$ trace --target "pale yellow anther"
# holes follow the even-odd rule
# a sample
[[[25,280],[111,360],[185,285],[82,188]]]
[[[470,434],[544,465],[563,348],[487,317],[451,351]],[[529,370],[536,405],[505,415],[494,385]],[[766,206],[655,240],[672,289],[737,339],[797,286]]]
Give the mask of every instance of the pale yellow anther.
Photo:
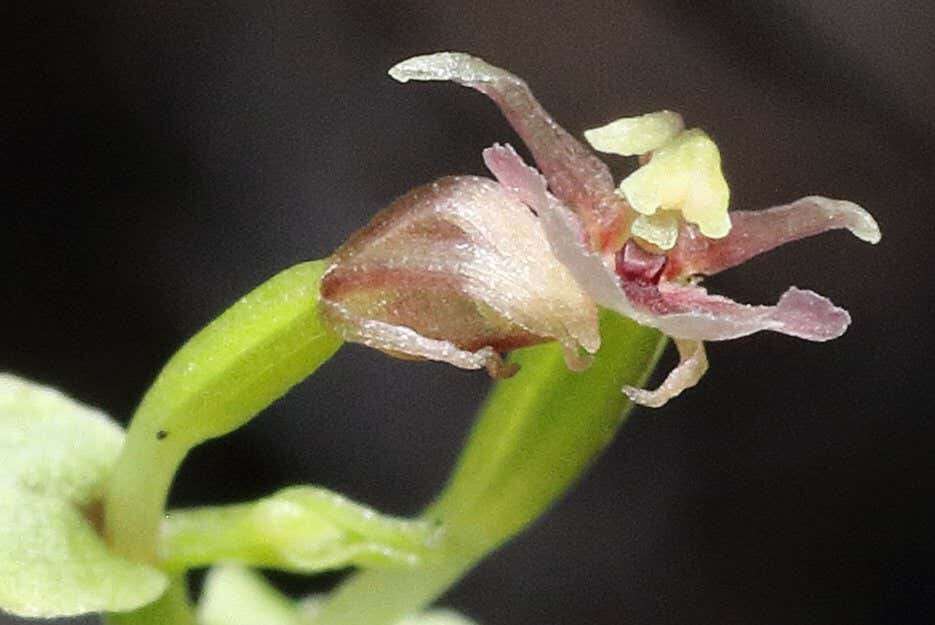
[[[684,124],[681,116],[674,112],[665,110],[639,116],[619,119],[604,126],[584,131],[585,138],[595,150],[627,156],[644,154],[665,145],[684,129]]]
[[[652,215],[640,215],[636,218],[631,226],[631,234],[658,247],[663,250],[671,250],[677,242],[679,231],[679,220],[677,211],[661,210]]]
[[[728,210],[729,200],[729,189],[721,169],[720,155],[716,145],[707,134],[699,129],[691,129],[680,133],[664,145],[653,151],[651,161],[637,170],[621,182],[618,191],[636,211],[644,215],[655,215],[657,210],[680,211],[685,221],[696,224],[703,235],[712,238],[720,238],[727,235],[731,226]],[[646,232],[650,231],[645,222],[638,227]],[[662,235],[656,234],[656,238],[663,239]]]

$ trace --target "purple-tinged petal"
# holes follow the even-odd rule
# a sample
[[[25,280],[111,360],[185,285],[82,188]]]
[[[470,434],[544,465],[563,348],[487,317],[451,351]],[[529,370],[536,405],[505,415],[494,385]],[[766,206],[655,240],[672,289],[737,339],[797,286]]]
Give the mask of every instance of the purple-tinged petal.
[[[697,274],[710,275],[740,264],[753,257],[786,243],[836,229],[847,229],[860,239],[875,244],[881,239],[880,229],[871,215],[861,207],[851,202],[810,195],[789,204],[758,211],[732,211],[730,215],[733,226],[729,234],[721,239],[709,239],[700,234],[695,226],[683,226],[678,242],[668,255],[669,259],[664,278],[673,279]]]
[[[494,374],[505,374],[497,353],[555,338],[564,346],[569,367],[580,368],[587,364],[580,351],[595,352],[600,344],[596,309],[562,265],[552,255],[541,226],[528,207],[492,180],[474,177],[450,177],[410,191],[387,208],[337,250],[322,281],[323,314],[345,339],[366,344],[398,356],[440,360],[465,368],[487,367]]]
[[[592,251],[586,244],[576,216],[547,192],[541,175],[523,162],[510,146],[493,146],[483,152],[487,166],[503,185],[536,210],[554,254],[596,303],[676,338],[691,340],[727,340],[766,330],[774,331],[816,341],[828,340],[841,335],[850,323],[849,314],[818,294],[793,288],[784,295],[776,306],[752,306],[740,304],[724,297],[710,295],[701,287],[656,281],[662,264],[661,257],[644,251],[632,240],[618,253],[618,267],[610,267],[605,256]]]
[[[607,166],[579,141],[558,125],[535,98],[526,83],[511,73],[465,53],[444,52],[414,57],[395,65],[388,73],[402,83],[410,80],[431,81],[452,81],[484,93],[496,103],[514,129],[530,149],[537,164],[545,176],[552,192],[581,216],[595,246],[603,246],[609,232],[619,230],[622,217],[632,220],[632,211],[625,201],[615,195],[613,178]]]
[[[850,322],[850,316],[846,311],[833,305],[831,301],[817,293],[792,287],[786,291],[775,306],[756,306],[740,304],[728,298],[709,294],[701,287],[690,285],[680,285],[662,282],[658,286],[621,281],[622,290],[628,306],[634,306],[644,313],[648,312],[652,317],[649,321],[637,320],[676,338],[710,341],[734,339],[761,331],[772,331],[808,340],[821,342],[836,338],[844,333]]]
[[[654,408],[661,407],[671,399],[697,384],[708,369],[708,363],[703,342],[699,341],[675,340],[681,362],[667,376],[661,385],[655,390],[648,390],[627,386],[623,388],[624,394],[633,402],[640,405]]]

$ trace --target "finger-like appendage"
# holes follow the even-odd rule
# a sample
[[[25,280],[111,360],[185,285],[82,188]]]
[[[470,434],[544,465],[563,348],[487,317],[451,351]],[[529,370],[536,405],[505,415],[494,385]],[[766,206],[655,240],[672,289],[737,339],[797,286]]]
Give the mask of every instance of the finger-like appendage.
[[[451,341],[432,339],[426,337],[405,326],[394,325],[377,320],[360,318],[339,304],[325,301],[323,312],[344,340],[359,343],[395,356],[406,359],[421,359],[445,362],[463,369],[486,369],[492,378],[510,378],[519,368],[514,364],[506,364],[498,352],[488,345],[472,352],[461,349]]]
[[[694,386],[698,383],[708,369],[708,363],[703,343],[699,341],[675,340],[681,361],[667,376],[661,385],[655,390],[640,389],[629,386],[623,387],[623,392],[635,403],[643,406],[655,408],[662,406],[672,398],[679,395],[685,390]]]
[[[613,179],[608,167],[584,145],[555,122],[536,99],[524,81],[509,72],[468,54],[455,52],[443,52],[434,54],[414,57],[398,64],[388,71],[393,78],[401,82],[412,80],[429,81],[452,81],[481,91],[496,103],[512,126],[529,148],[539,168],[545,176],[552,192],[560,199],[568,204],[581,216],[593,241],[598,244],[604,237],[604,230],[620,220],[621,213],[630,211],[625,201],[615,196]]]

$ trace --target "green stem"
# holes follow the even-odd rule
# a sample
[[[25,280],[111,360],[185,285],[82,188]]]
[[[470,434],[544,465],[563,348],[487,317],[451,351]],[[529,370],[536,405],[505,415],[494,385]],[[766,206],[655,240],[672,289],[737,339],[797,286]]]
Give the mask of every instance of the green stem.
[[[184,345],[166,365],[136,411],[128,431],[124,449],[118,461],[105,500],[106,532],[113,550],[131,559],[158,564],[157,539],[172,478],[189,450],[204,441],[227,433],[241,426],[328,360],[341,345],[341,340],[322,326],[318,316],[318,284],[328,261],[316,261],[297,265],[273,277],[236,303]]]
[[[499,382],[487,400],[448,486],[425,514],[426,519],[443,524],[447,535],[441,559],[412,570],[375,570],[359,573],[346,582],[322,608],[315,625],[391,625],[406,615],[424,608],[470,570],[477,562],[539,517],[575,482],[615,435],[630,406],[620,391],[622,385],[643,385],[666,343],[658,333],[609,312],[602,313],[603,348],[590,368],[579,375],[567,371],[558,345],[544,345],[517,352],[513,359],[523,367],[514,378]]]

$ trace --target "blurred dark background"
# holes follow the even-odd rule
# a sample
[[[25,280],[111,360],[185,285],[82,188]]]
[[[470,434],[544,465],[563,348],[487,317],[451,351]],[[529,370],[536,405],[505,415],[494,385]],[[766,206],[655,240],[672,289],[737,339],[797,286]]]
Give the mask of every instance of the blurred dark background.
[[[55,385],[125,421],[150,380],[179,345],[235,299],[285,266],[326,255],[391,199],[418,184],[448,173],[483,173],[480,150],[495,141],[518,141],[492,104],[478,94],[447,84],[396,84],[385,70],[409,55],[444,49],[469,50],[526,78],[546,107],[573,133],[628,115],[670,107],[711,132],[720,144],[736,208],[759,208],[814,193],[857,200],[879,218],[885,238],[875,249],[839,232],[784,248],[712,281],[714,288],[746,302],[771,302],[790,284],[816,289],[850,310],[855,322],[844,338],[822,346],[768,334],[710,346],[711,371],[699,387],[659,411],[636,410],[611,448],[574,492],[538,525],[481,566],[443,600],[487,625],[752,624],[907,624],[935,622],[935,445],[931,255],[935,216],[930,190],[935,174],[935,9],[929,0],[858,2],[804,0],[568,3],[322,3],[285,0],[180,3],[144,0],[135,2],[7,3],[0,9],[7,73],[0,138],[3,268],[0,367]],[[172,496],[174,505],[245,500],[297,482],[326,485],[391,513],[415,513],[441,487],[488,382],[484,375],[437,364],[404,363],[351,346],[245,429],[196,450],[184,467]],[[278,575],[275,581],[296,595],[336,582],[334,574],[318,581]]]

